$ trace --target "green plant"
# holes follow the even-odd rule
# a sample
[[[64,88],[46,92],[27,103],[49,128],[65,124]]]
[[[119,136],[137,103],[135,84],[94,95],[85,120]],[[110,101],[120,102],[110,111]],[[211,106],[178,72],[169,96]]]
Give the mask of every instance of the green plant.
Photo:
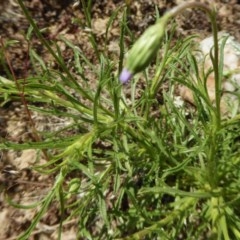
[[[39,39],[52,55],[61,70],[57,71],[46,66],[39,56],[32,49],[32,59],[43,67],[36,76],[30,76],[23,80],[18,80],[18,84],[24,84],[24,95],[31,110],[45,115],[71,119],[70,124],[50,133],[40,132],[42,140],[37,142],[27,142],[20,144],[3,140],[0,144],[1,149],[11,149],[20,150],[32,148],[46,150],[49,160],[43,165],[33,167],[41,173],[55,176],[55,180],[48,194],[32,207],[40,206],[40,209],[26,231],[19,239],[28,239],[37,224],[52,204],[57,205],[60,213],[59,236],[60,240],[64,222],[74,218],[78,223],[78,238],[91,239],[178,239],[181,235],[185,239],[240,239],[239,199],[239,183],[240,179],[239,160],[239,115],[230,120],[221,118],[220,105],[223,54],[220,50],[220,62],[216,23],[216,12],[203,4],[195,3],[187,3],[175,8],[159,19],[154,27],[154,33],[159,34],[152,43],[157,45],[153,48],[148,45],[147,51],[153,49],[154,53],[148,55],[143,64],[137,55],[138,46],[129,54],[134,54],[127,63],[125,70],[130,71],[131,76],[140,71],[147,66],[160,46],[159,41],[163,39],[163,57],[157,56],[155,67],[156,71],[153,76],[145,72],[146,88],[141,90],[141,97],[135,97],[138,78],[131,82],[131,98],[127,99],[117,76],[112,73],[118,68],[104,51],[98,50],[94,35],[90,34],[90,40],[97,55],[97,65],[92,64],[82,50],[63,38],[61,39],[72,49],[74,56],[74,65],[80,77],[72,73],[65,65],[58,44],[47,42],[29,14],[21,0],[20,5]],[[216,85],[216,106],[212,106],[209,102],[206,90],[193,84],[191,72],[199,74],[197,62],[192,50],[193,36],[179,41],[170,48],[174,28],[170,34],[165,33],[166,22],[187,7],[199,7],[206,11],[212,22],[214,41],[214,49],[212,57]],[[186,119],[186,109],[181,109],[174,104],[174,90],[176,82],[184,84],[193,89],[197,102],[198,114],[191,113]],[[120,65],[123,61],[124,37],[129,31],[126,20],[127,11],[124,6],[115,12],[109,22],[109,28],[119,12],[123,14],[120,29],[120,50],[121,54]],[[0,78],[0,90],[5,92],[9,98],[20,99],[18,87],[10,80]],[[97,82],[93,90],[86,80],[86,66],[91,69]],[[163,105],[158,104],[156,96],[162,83],[168,81],[169,91],[162,91]],[[89,25],[92,17],[89,12],[91,1],[82,1]],[[156,31],[160,25],[161,32]],[[124,76],[124,82],[129,78]],[[224,42],[220,49],[224,48]]]

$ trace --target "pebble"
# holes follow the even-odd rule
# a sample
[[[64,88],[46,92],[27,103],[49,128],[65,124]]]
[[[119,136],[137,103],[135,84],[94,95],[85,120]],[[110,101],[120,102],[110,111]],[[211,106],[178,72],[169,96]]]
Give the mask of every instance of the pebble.
[[[240,44],[233,37],[226,33],[220,32],[218,36],[219,36],[219,47],[223,42],[223,41],[227,36],[227,40],[223,52],[224,56],[223,65],[223,76],[222,87],[221,110],[222,114],[232,116],[237,114],[240,109],[239,105],[240,97]],[[199,66],[199,70],[203,69],[206,74],[212,67],[212,63],[210,57],[210,52],[213,46],[213,36],[206,38],[199,43],[199,48],[196,57],[198,61]],[[215,88],[214,73],[212,72],[208,77],[206,82],[209,98],[214,105],[215,99]],[[191,90],[185,86],[180,86],[179,89],[180,96],[186,101],[191,102],[194,106],[194,99],[193,94]]]

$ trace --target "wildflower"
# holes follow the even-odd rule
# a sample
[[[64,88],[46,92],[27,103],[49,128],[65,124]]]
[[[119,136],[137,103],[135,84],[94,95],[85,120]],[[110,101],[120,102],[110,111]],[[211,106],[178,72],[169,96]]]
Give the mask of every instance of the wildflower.
[[[132,73],[125,68],[124,68],[121,73],[119,78],[120,80],[123,84],[130,80],[132,77]]]
[[[160,46],[161,40],[164,35],[165,29],[165,27],[170,16],[170,15],[167,14],[159,20],[154,25],[149,27],[136,42],[133,46],[129,53],[129,55],[127,59],[125,68],[122,71],[119,78],[122,83],[126,83],[129,79],[130,80],[133,75],[143,70],[150,64],[151,60],[155,57]]]

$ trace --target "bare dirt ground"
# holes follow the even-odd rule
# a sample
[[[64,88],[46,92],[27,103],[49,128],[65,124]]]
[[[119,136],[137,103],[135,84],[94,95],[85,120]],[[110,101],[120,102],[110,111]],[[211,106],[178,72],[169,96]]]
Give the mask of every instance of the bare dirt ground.
[[[32,150],[22,151],[7,151],[1,150],[0,156],[0,239],[16,239],[18,235],[24,232],[38,209],[28,210],[17,209],[7,203],[7,196],[17,202],[24,204],[32,203],[35,200],[41,199],[51,187],[54,177],[45,176],[38,173],[31,169],[36,158],[36,151]],[[95,55],[89,44],[88,38],[83,30],[85,20],[81,5],[77,8],[73,8],[73,1],[67,0],[62,1],[58,0],[28,0],[24,2],[40,28],[47,28],[44,34],[46,38],[57,41],[61,34],[81,48],[88,54],[90,61],[95,62]],[[5,54],[14,71],[16,78],[22,78],[32,73],[32,69],[29,63],[28,48],[28,43],[25,37],[29,24],[23,15],[18,5],[14,0],[6,1],[0,1],[0,27],[1,45],[10,40],[16,40],[19,42],[6,49]],[[28,125],[28,118],[21,103],[15,102],[9,102],[0,107],[0,138],[20,143],[34,139]],[[141,34],[146,27],[155,22],[155,4],[157,4],[160,14],[164,13],[168,9],[185,1],[182,0],[154,0],[148,1],[142,0],[136,1],[132,0],[130,4],[130,13],[128,17],[129,25],[130,29],[137,35]],[[218,18],[219,30],[228,32],[240,42],[240,2],[236,0],[220,0],[214,1],[218,10]],[[210,25],[205,15],[200,11],[189,10],[176,20],[178,26],[176,36],[176,38],[188,35],[194,33],[200,34],[203,38],[209,35],[211,31]],[[108,0],[98,1],[93,1],[92,16],[92,29],[97,36],[100,46],[102,43],[102,35],[105,30],[106,24],[113,11],[119,6],[126,3],[120,0]],[[34,232],[34,236],[30,239],[55,239],[57,235],[57,228],[60,220],[59,213],[54,204],[38,225]],[[111,33],[109,51],[117,57],[119,53],[117,43],[119,36],[119,23],[116,23]],[[75,230],[77,222],[71,221],[65,225],[62,239],[68,240],[76,238]],[[40,55],[47,61],[52,61],[48,54],[37,39],[33,38],[32,42]],[[66,62],[73,57],[71,52],[66,46],[62,46],[63,55]],[[47,119],[43,119],[36,116],[38,126],[49,124]],[[7,77],[7,70],[0,62],[0,76]],[[72,19],[78,19],[82,24],[73,23]],[[59,124],[60,120],[56,119],[55,123]],[[44,158],[39,161],[45,161]]]

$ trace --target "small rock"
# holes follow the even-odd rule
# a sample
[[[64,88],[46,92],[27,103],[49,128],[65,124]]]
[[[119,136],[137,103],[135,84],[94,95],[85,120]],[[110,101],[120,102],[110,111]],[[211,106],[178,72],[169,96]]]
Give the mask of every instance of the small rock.
[[[237,91],[240,95],[239,91],[240,87],[240,43],[236,42],[233,37],[228,34],[220,32],[219,35],[219,46],[227,36],[228,37],[224,49],[224,59],[223,74],[224,76],[222,84],[222,89],[221,110],[222,114],[228,115],[231,114],[235,114],[239,109],[239,98],[237,95]],[[199,70],[204,69],[205,74],[206,73],[213,68],[210,56],[210,52],[213,46],[213,40],[212,36],[202,40],[199,44],[199,49],[196,55],[197,60],[199,60]],[[214,105],[215,99],[215,86],[214,73],[212,72],[208,77],[206,85],[207,85],[208,94],[211,101]],[[180,86],[179,89],[180,95],[184,100],[188,101],[194,105],[194,99],[193,94],[191,90],[185,86]]]

